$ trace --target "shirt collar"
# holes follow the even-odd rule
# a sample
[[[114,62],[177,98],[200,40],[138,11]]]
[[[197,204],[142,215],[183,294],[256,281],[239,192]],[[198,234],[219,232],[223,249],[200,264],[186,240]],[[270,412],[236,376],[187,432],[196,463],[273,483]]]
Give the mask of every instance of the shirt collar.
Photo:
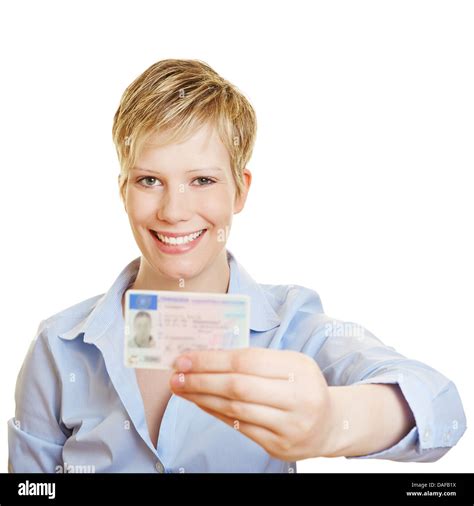
[[[100,297],[90,313],[73,327],[59,336],[61,339],[71,340],[83,333],[85,342],[89,343],[97,341],[114,322],[118,315],[123,319],[122,312],[121,299],[123,294],[133,283],[138,273],[141,255],[129,263],[121,272],[107,292]],[[261,286],[255,281],[235,258],[233,254],[227,249],[227,258],[230,270],[230,280],[227,294],[244,294],[250,296],[250,330],[261,332],[276,328],[280,323],[280,319],[271,306]]]

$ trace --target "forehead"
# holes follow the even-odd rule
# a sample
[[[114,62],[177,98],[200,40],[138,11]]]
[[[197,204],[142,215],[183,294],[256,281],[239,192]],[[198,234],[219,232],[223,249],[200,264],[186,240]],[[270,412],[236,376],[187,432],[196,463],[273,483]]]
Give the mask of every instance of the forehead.
[[[168,142],[169,134],[165,133],[153,133],[144,144],[135,164],[135,169],[168,171],[184,171],[201,167],[219,167],[226,171],[226,166],[230,171],[230,158],[227,150],[220,138],[216,129],[209,123],[205,123],[183,140]]]

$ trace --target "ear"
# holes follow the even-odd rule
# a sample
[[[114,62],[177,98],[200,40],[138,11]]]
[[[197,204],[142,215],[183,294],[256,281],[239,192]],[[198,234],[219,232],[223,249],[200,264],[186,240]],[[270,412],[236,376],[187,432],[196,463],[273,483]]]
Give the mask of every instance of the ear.
[[[245,205],[246,200],[250,189],[252,179],[252,175],[250,171],[246,168],[244,168],[243,175],[244,187],[242,191],[240,196],[236,196],[234,204],[234,214],[237,214],[241,212]]]
[[[124,208],[128,215],[128,213],[126,208],[126,204],[124,196],[120,187],[120,173],[118,176],[117,182],[118,181],[119,196],[124,206]]]

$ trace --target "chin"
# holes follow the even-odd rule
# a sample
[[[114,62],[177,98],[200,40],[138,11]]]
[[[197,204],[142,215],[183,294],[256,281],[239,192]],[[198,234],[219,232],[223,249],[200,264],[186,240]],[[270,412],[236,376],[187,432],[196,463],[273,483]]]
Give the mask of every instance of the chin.
[[[168,258],[165,262],[159,262],[158,265],[160,271],[163,275],[176,280],[177,282],[181,279],[187,280],[197,276],[205,267],[205,265],[195,259],[178,258],[177,256]],[[179,287],[178,283],[176,287]]]

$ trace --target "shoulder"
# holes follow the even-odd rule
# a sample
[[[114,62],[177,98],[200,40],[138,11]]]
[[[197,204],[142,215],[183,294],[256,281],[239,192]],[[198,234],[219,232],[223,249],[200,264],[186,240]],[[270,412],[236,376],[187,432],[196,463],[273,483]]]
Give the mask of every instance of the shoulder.
[[[35,376],[39,378],[44,378],[47,376],[54,376],[58,377],[60,374],[60,366],[64,359],[67,363],[72,358],[71,353],[65,349],[66,342],[58,337],[65,333],[79,324],[88,316],[95,306],[102,295],[100,294],[81,301],[68,307],[41,320],[33,337],[30,343],[19,374],[24,377]]]
[[[297,284],[278,285],[268,284],[259,284],[260,292],[264,300],[257,301],[256,305],[258,313],[266,316],[265,322],[270,322],[275,331],[270,342],[265,346],[283,349],[289,349],[306,353],[311,352],[312,348],[318,345],[319,340],[318,336],[321,328],[323,328],[328,318],[324,312],[319,294],[313,289]]]
[[[266,299],[280,318],[300,312],[318,314],[324,313],[321,300],[319,294],[313,289],[297,284],[278,285],[272,284],[259,284],[260,287]]]
[[[47,317],[40,323],[37,334],[42,336],[47,339],[50,343],[59,336],[69,331],[87,318],[94,309],[99,301],[105,294],[98,294],[78,302],[63,309]]]

